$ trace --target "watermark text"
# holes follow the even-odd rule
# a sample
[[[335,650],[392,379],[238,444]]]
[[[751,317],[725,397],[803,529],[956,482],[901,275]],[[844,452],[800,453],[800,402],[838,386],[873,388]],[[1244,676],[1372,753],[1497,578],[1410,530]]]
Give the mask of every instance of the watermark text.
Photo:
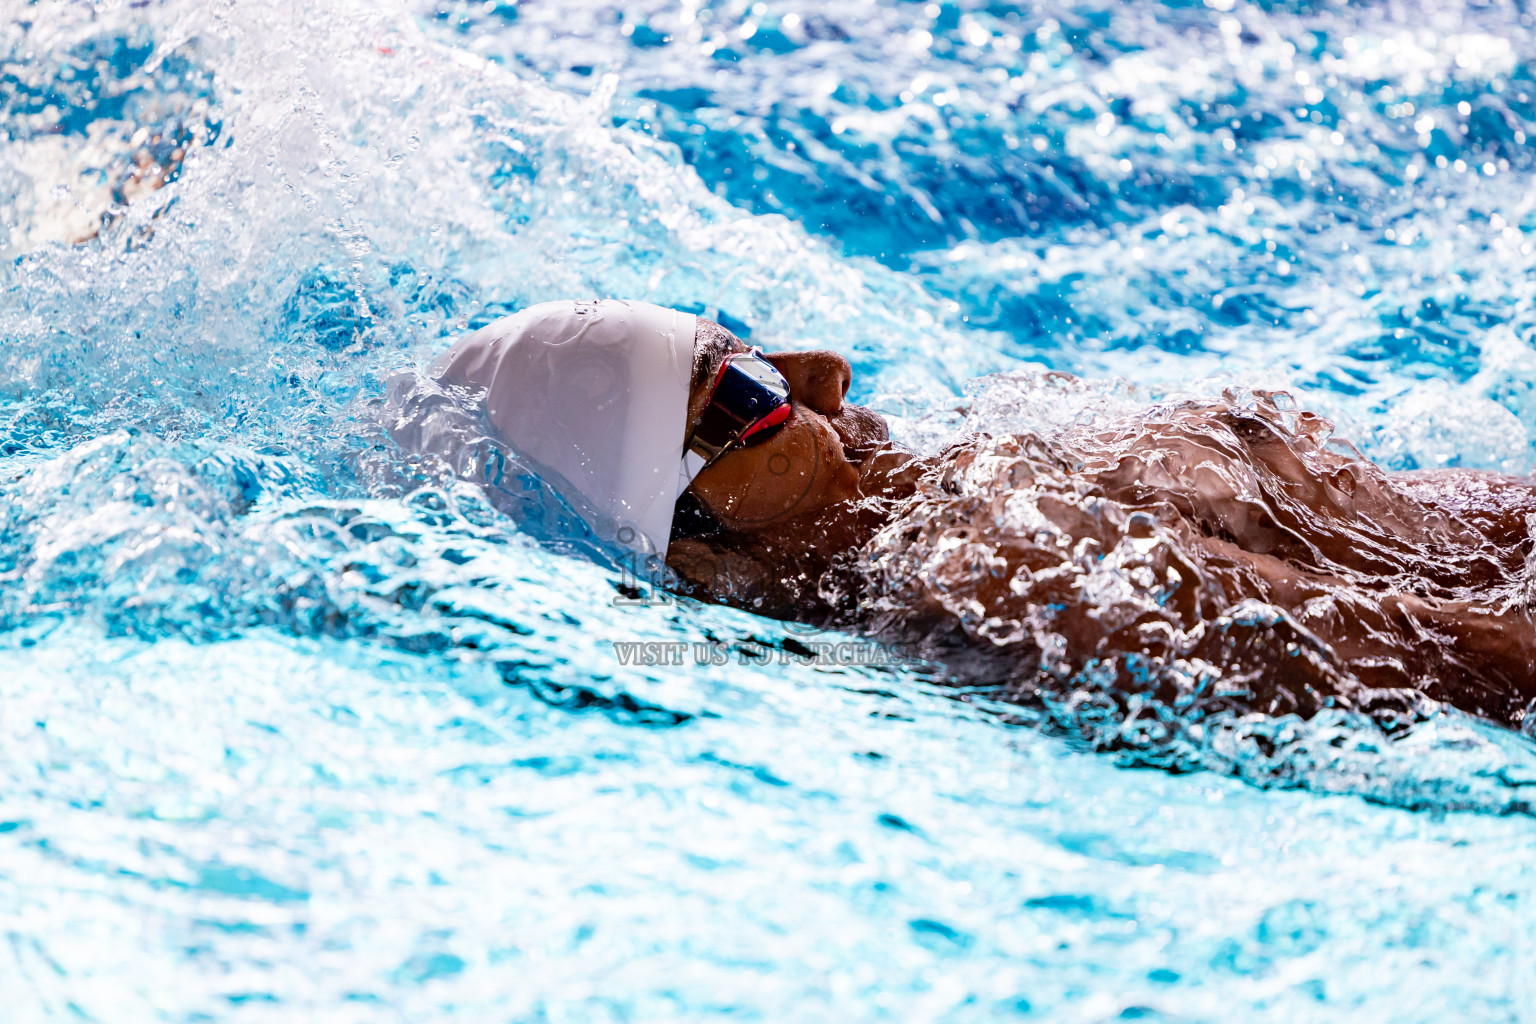
[[[730,664],[763,666],[769,664],[792,665],[849,666],[891,665],[908,662],[911,657],[895,645],[868,640],[806,641],[795,640],[781,647],[745,641],[665,641],[615,640],[611,644],[620,666],[639,667],[682,666],[687,664],[723,666]]]

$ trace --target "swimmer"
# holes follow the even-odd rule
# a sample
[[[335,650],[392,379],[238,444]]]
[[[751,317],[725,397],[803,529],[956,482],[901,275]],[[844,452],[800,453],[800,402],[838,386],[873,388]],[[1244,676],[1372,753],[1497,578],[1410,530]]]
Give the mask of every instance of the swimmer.
[[[1331,436],[1331,424],[1270,395],[1155,406],[1137,421],[1083,427],[1058,435],[971,436],[935,456],[920,456],[891,442],[883,418],[845,400],[853,374],[846,359],[830,351],[761,352],[712,321],[651,305],[608,301],[537,305],[461,339],[432,367],[427,388],[479,409],[485,426],[556,487],[596,534],[635,549],[680,592],[779,618],[857,631],[907,647],[1014,702],[1110,694],[1122,714],[1149,700],[1195,718],[1217,712],[1313,715],[1326,707],[1366,712],[1391,729],[1421,717],[1439,701],[1516,729],[1536,723],[1536,632],[1531,617],[1536,481],[1474,470],[1389,474]],[[432,437],[420,389],[396,416],[394,435],[419,451],[444,444]]]

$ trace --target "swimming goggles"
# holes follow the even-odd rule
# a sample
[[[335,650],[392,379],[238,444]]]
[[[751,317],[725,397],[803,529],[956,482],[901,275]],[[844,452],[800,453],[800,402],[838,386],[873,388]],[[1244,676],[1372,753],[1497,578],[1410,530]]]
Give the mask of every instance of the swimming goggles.
[[[763,355],[761,349],[755,347],[748,352],[730,355],[723,360],[706,406],[687,442],[684,466],[689,479],[732,448],[750,446],[768,440],[789,417],[791,412],[789,384],[782,374]]]

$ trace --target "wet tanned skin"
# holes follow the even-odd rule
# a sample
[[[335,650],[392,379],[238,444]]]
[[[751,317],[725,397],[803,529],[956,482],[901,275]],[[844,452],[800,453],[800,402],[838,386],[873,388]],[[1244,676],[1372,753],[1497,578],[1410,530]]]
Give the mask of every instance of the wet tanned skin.
[[[1240,708],[1307,715],[1322,707],[1411,702],[1417,692],[1505,724],[1518,725],[1536,694],[1536,646],[1525,567],[1533,546],[1525,517],[1536,514],[1536,486],[1530,479],[1470,471],[1394,474],[1326,447],[1326,423],[1308,414],[1251,414],[1221,403],[1177,407],[1126,432],[1081,435],[1048,445],[1028,435],[963,443],[934,458],[918,458],[889,444],[883,419],[844,400],[851,374],[847,361],[830,351],[769,354],[791,385],[794,415],[770,442],[725,454],[696,478],[692,492],[724,528],[709,538],[674,541],[667,560],[694,594],[780,618],[859,625],[892,637],[922,640],[954,665],[969,661],[1010,686],[1044,671],[1041,652],[1026,640],[999,642],[955,610],[959,593],[994,621],[1026,621],[1043,605],[1066,609],[1051,624],[1071,650],[1106,656],[1158,654],[1159,633],[1112,626],[1068,578],[1053,592],[1056,554],[1031,550],[1027,536],[987,526],[1014,486],[1044,496],[1037,505],[1062,535],[1107,551],[1118,542],[1094,503],[1113,502],[1120,517],[1145,515],[1168,544],[1166,567],[1188,580],[1156,614],[1193,636],[1225,609],[1252,598],[1286,610],[1288,623],[1198,654],[1249,687]],[[932,538],[980,551],[978,563],[946,555],[932,562],[935,577],[908,586],[882,610],[827,605],[824,581],[837,575],[840,558],[897,529],[922,530],[936,517],[946,522]],[[1020,461],[979,494],[948,501],[944,476],[983,462],[1005,465],[1012,451]],[[693,393],[689,421],[703,412],[708,386]],[[1321,644],[1321,654],[1294,659],[1298,645]],[[722,352],[746,350],[737,340]]]
[[[677,540],[669,548],[668,563],[689,587],[703,596],[785,618],[817,617],[815,582],[836,555],[864,543],[885,517],[864,505],[866,496],[892,493],[891,472],[911,461],[911,455],[890,450],[886,422],[875,413],[844,401],[853,374],[848,361],[837,353],[818,350],[763,354],[785,377],[791,388],[792,415],[766,443],[729,450],[695,478],[691,491],[728,533],[709,542]],[[689,410],[690,425],[702,415],[710,394],[709,383],[693,388]],[[733,336],[712,360],[704,379],[712,383],[723,356],[749,348]]]

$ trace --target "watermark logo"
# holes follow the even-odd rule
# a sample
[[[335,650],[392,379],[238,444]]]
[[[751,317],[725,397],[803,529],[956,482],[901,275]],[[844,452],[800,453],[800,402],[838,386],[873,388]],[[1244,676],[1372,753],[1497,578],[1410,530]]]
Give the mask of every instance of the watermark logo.
[[[669,606],[675,603],[674,592],[679,589],[680,581],[675,571],[668,567],[660,554],[644,551],[638,543],[639,535],[633,527],[626,525],[617,530],[616,541],[624,551],[617,561],[620,577],[616,585],[617,593],[611,601],[615,607]]]

